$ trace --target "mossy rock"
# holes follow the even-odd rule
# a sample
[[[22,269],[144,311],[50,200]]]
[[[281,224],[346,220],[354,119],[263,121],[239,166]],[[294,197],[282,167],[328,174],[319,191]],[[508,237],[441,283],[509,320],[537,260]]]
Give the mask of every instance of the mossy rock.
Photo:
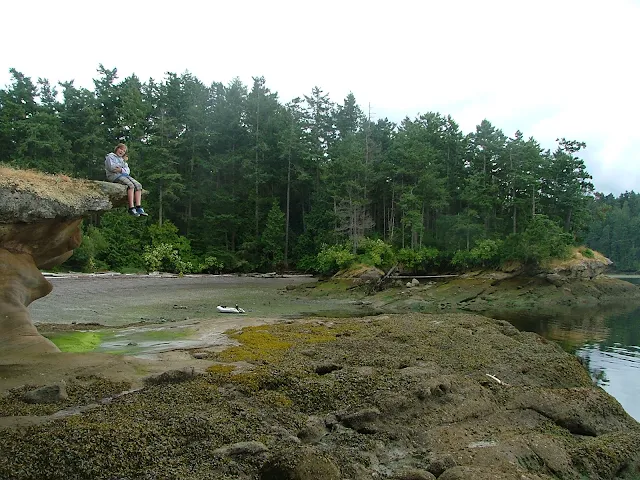
[[[316,450],[311,448],[301,447],[303,448],[289,449],[281,451],[266,462],[261,469],[260,474],[260,480],[341,480],[340,470],[332,459]]]

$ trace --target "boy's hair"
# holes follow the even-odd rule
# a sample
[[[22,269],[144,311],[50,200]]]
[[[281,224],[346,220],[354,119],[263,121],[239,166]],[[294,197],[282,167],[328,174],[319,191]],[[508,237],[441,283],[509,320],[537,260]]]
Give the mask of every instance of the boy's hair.
[[[118,148],[123,147],[125,148],[125,153],[127,150],[127,148],[125,144],[121,143],[120,143],[118,144],[114,147],[114,148],[113,152],[115,153]]]

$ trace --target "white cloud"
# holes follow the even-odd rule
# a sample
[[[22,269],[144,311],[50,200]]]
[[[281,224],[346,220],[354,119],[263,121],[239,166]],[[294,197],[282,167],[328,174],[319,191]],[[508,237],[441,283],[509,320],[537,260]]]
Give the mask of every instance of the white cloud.
[[[395,122],[430,110],[452,115],[466,133],[485,117],[510,136],[517,128],[552,149],[557,136],[585,141],[589,145],[584,157],[597,189],[615,193],[639,188],[636,163],[640,142],[633,129],[640,101],[635,60],[640,42],[640,6],[637,0],[612,0],[606,3],[590,0],[488,1],[456,0],[447,2],[398,0],[394,2],[333,0],[317,3],[279,0],[226,2],[113,0],[105,5],[75,0],[59,2],[60,8],[51,8],[50,3],[39,0],[30,2],[12,2],[4,6],[4,17],[12,19],[0,31],[0,85],[8,84],[10,66],[35,79],[42,77],[54,81],[75,79],[76,85],[92,88],[99,62],[110,68],[117,67],[121,79],[135,72],[140,78],[161,80],[167,70],[179,74],[188,70],[206,84],[216,81],[227,83],[236,76],[249,85],[253,76],[265,76],[268,85],[284,101],[308,93],[317,85],[339,103],[351,90],[365,111],[370,102],[376,117],[387,116]]]

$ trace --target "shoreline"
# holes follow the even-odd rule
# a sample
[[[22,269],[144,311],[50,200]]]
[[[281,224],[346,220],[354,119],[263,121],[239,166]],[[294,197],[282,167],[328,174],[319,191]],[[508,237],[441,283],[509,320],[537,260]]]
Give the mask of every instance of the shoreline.
[[[640,425],[627,414],[613,397],[594,385],[578,359],[535,334],[519,331],[508,323],[475,314],[447,311],[475,301],[511,302],[514,294],[522,298],[523,307],[537,294],[528,280],[502,289],[503,296],[491,289],[490,280],[476,277],[385,291],[365,297],[350,288],[352,282],[304,283],[288,288],[285,281],[271,292],[307,306],[322,298],[350,304],[369,302],[373,307],[392,294],[405,313],[347,318],[265,319],[221,316],[229,325],[216,327],[210,320],[196,320],[203,329],[225,335],[228,343],[210,348],[178,349],[143,358],[100,353],[52,354],[23,359],[12,386],[0,394],[0,411],[11,428],[0,428],[7,439],[0,447],[0,477],[11,472],[17,480],[38,478],[35,470],[47,472],[48,478],[138,478],[143,474],[178,479],[219,478],[223,479],[314,478],[329,480],[372,478],[511,478],[548,479],[560,477],[619,478],[609,472],[640,473]],[[27,403],[24,395],[40,386],[64,385],[66,396],[55,403]],[[185,293],[194,304],[183,302],[190,313],[208,286],[194,290],[191,280],[180,279],[190,288],[159,289],[158,298],[166,297],[169,291]],[[96,299],[94,286],[104,283],[69,280],[65,285],[82,286],[77,300]],[[601,286],[611,298],[629,287],[605,280]],[[52,422],[38,423],[67,408],[81,409],[78,413]],[[544,284],[541,294],[569,295],[565,288]],[[113,293],[128,290],[132,284],[112,277]],[[140,457],[134,464],[111,453],[133,451]],[[3,380],[17,362],[6,358],[0,364]],[[416,305],[430,305],[437,313],[410,313]],[[137,391],[104,404],[100,401],[128,390]],[[245,278],[255,295],[255,282],[273,284],[270,280]],[[36,460],[28,465],[21,462],[17,450]],[[18,425],[32,416],[36,424],[26,429]],[[195,320],[177,320],[164,325],[174,326]],[[571,298],[584,287],[572,286]],[[216,286],[214,295],[229,295]],[[86,455],[85,445],[91,445],[91,456]],[[82,410],[84,406],[98,403],[98,407]]]

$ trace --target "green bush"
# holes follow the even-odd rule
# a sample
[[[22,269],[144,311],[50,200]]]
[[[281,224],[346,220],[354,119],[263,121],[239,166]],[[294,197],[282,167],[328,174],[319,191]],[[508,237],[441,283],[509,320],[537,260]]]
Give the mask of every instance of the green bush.
[[[171,221],[167,220],[161,225],[157,224],[153,224],[148,227],[148,233],[151,238],[151,245],[155,247],[164,244],[172,245],[173,249],[178,250],[180,257],[189,258],[191,255],[191,245],[189,239],[178,234],[179,230]]]
[[[118,209],[106,212],[100,216],[100,227],[96,228],[105,240],[107,247],[96,251],[96,259],[108,264],[108,269],[119,271],[132,268],[140,271],[146,269],[142,256],[143,251],[142,246],[149,244],[146,227],[140,225],[140,219],[127,214],[124,210]]]
[[[595,254],[594,253],[591,249],[587,248],[583,248],[585,249],[581,249],[581,253],[584,257],[592,259],[595,258]]]
[[[220,261],[214,256],[207,256],[204,260],[199,267],[199,272],[204,273],[218,274],[222,271],[224,267],[224,263]]]
[[[220,273],[223,271],[236,271],[236,265],[238,264],[239,260],[236,254],[225,249],[213,247],[209,247],[204,255],[206,264],[206,257],[214,257],[219,264],[221,264],[220,271],[216,272],[208,271],[207,269],[207,273]]]
[[[78,270],[84,272],[94,272],[102,270],[108,270],[109,266],[97,257],[107,251],[109,246],[107,241],[104,237],[99,229],[90,225],[83,228],[83,236],[82,243],[75,249],[71,258],[64,263],[63,267],[72,270]]]
[[[196,269],[192,262],[183,260],[180,255],[179,251],[170,244],[163,243],[159,245],[150,247],[145,247],[145,251],[143,255],[143,259],[148,272],[156,271],[182,274],[189,273],[195,273]]]
[[[514,260],[529,265],[538,265],[552,258],[566,258],[569,252],[572,241],[571,235],[567,233],[556,223],[544,215],[536,215],[522,234],[509,234],[502,247],[501,258],[506,261]]]
[[[306,272],[312,272],[319,271],[317,257],[317,255],[312,255],[308,254],[301,257],[297,262],[295,266],[297,271]]]
[[[404,268],[409,269],[415,273],[419,271],[426,271],[431,270],[439,266],[441,253],[437,248],[427,247],[423,247],[417,250],[405,248],[399,250],[396,256],[398,261]]]
[[[355,262],[357,257],[352,253],[349,245],[345,244],[341,245],[335,245],[331,246],[323,245],[321,250],[317,256],[317,263],[316,267],[318,272],[326,275],[331,274],[348,267]]]
[[[484,239],[477,242],[475,246],[470,250],[460,250],[456,251],[451,260],[451,265],[459,270],[463,270],[473,268],[483,268],[494,267],[498,265],[500,261],[502,242],[488,239]]]
[[[473,266],[472,255],[470,251],[464,250],[457,250],[454,254],[451,260],[451,264],[455,269],[460,270],[465,270],[470,268]]]
[[[391,245],[387,244],[382,239],[372,239],[364,238],[358,246],[359,261],[364,264],[382,268],[389,268],[395,263],[396,259]]]
[[[247,260],[243,259],[238,259],[236,263],[233,268],[234,271],[242,273],[247,273],[251,272],[255,270],[254,265]]]
[[[485,239],[477,242],[475,246],[470,251],[470,260],[473,267],[497,267],[500,261],[500,256],[502,244],[502,241],[496,240]]]

